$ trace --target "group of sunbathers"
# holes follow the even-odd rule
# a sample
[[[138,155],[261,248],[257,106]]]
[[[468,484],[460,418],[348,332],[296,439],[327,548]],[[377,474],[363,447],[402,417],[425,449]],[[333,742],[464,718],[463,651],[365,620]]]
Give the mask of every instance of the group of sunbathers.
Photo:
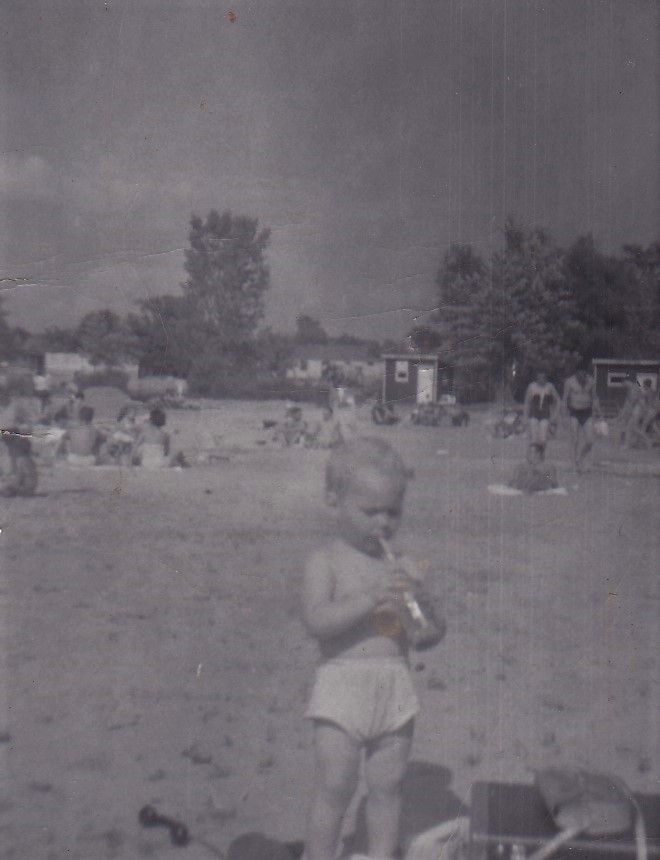
[[[34,459],[33,441],[41,455],[46,454],[48,458],[76,466],[116,465],[139,466],[150,469],[160,468],[171,465],[169,436],[165,430],[166,413],[156,404],[140,416],[137,406],[130,404],[120,411],[114,429],[106,425],[96,426],[94,409],[86,403],[83,392],[70,390],[67,402],[45,411],[39,408],[32,408],[31,398],[10,396],[4,392],[0,393],[0,428],[2,432],[2,452],[4,463],[0,468],[0,496],[32,496],[36,490],[38,475]]]
[[[351,435],[346,421],[342,421],[343,414],[336,415],[335,410],[329,405],[323,407],[320,420],[308,421],[304,418],[302,408],[295,404],[289,404],[286,408],[284,421],[280,423],[276,422],[267,422],[274,425],[273,441],[283,447],[298,446],[308,448],[327,449],[335,447],[346,439],[347,435]]]

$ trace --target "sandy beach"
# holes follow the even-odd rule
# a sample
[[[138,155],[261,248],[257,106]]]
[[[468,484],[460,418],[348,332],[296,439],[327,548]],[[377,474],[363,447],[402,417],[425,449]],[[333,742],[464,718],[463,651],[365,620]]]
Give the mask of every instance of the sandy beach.
[[[302,838],[312,773],[310,731],[302,716],[317,654],[298,617],[299,583],[305,559],[333,527],[322,497],[324,451],[260,447],[262,420],[281,414],[281,404],[227,402],[199,412],[169,414],[175,447],[187,451],[192,468],[151,473],[135,469],[42,467],[38,497],[0,501],[2,675],[0,725],[0,857],[39,860],[178,857],[193,860],[221,855],[233,837],[254,829],[282,839]],[[658,792],[659,741],[660,582],[658,578],[660,483],[657,477],[572,473],[566,429],[549,447],[567,496],[505,497],[489,495],[487,485],[503,481],[524,454],[524,438],[491,440],[479,412],[468,428],[362,427],[391,439],[415,471],[398,545],[426,567],[432,588],[443,599],[449,627],[443,644],[412,659],[422,704],[405,792],[404,838],[452,816],[468,806],[470,784],[479,779],[531,782],[534,768],[548,764],[581,766],[617,773],[636,791]],[[187,823],[194,839],[187,848],[171,847],[164,829],[141,830],[136,813],[147,802]],[[362,825],[359,800],[348,824],[359,842]],[[599,457],[613,448],[602,442]]]

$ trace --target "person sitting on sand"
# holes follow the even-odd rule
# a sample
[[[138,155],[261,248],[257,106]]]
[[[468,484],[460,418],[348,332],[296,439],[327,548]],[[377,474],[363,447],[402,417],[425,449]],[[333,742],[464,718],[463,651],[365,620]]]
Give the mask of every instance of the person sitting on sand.
[[[40,410],[42,414],[45,413],[50,403],[51,397],[51,378],[46,372],[39,372],[33,376],[33,383],[34,393],[40,402]]]
[[[68,404],[68,417],[71,422],[80,422],[80,411],[85,404],[85,396],[84,391],[77,389],[71,392]]]
[[[626,391],[626,398],[619,416],[623,424],[623,428],[621,436],[621,446],[628,449],[639,446],[650,447],[650,441],[644,432],[642,425],[646,409],[645,395],[634,371],[631,371],[623,384]]]
[[[92,424],[94,417],[94,409],[86,404],[79,409],[79,424],[68,429],[65,437],[66,453],[67,462],[72,465],[81,466],[96,466],[99,449],[105,436]]]
[[[587,371],[586,367],[581,367],[564,382],[563,405],[570,421],[574,450],[574,464],[577,472],[583,471],[586,459],[594,444],[594,417],[600,416],[600,407],[595,388],[595,379]]]
[[[58,410],[51,421],[44,421],[35,433],[35,440],[38,444],[38,451],[39,457],[52,464],[58,457],[63,456],[65,450],[68,425],[68,421],[66,417],[66,411]]]
[[[318,642],[321,658],[305,717],[313,721],[316,774],[308,827],[305,860],[335,860],[343,818],[357,787],[360,761],[364,753],[367,790],[367,819],[370,857],[388,860],[396,855],[401,799],[401,782],[410,754],[415,716],[419,709],[407,658],[409,643],[396,610],[395,572],[383,544],[399,527],[409,472],[398,455],[383,439],[360,438],[334,448],[326,470],[326,501],[337,508],[337,537],[311,557],[305,571],[303,591],[303,618],[308,631]]]
[[[18,496],[27,497],[34,496],[38,481],[37,469],[32,454],[31,440],[28,434],[22,433],[17,429],[2,430],[2,439],[10,457],[11,468],[8,474],[0,476],[0,496],[7,497],[14,497]]]
[[[134,463],[148,469],[159,469],[169,466],[169,454],[170,442],[169,435],[163,429],[166,423],[166,414],[159,406],[150,409],[148,422],[140,429],[136,445]]]
[[[304,421],[301,407],[294,404],[290,404],[286,406],[284,422],[278,426],[275,436],[275,440],[280,442],[283,446],[287,447],[304,444],[307,432],[307,423]]]
[[[509,487],[528,493],[540,492],[558,488],[558,483],[556,469],[554,465],[544,462],[539,445],[531,443],[528,448],[526,462],[517,466],[511,479],[508,483]]]
[[[642,387],[642,391],[644,399],[644,413],[640,422],[642,430],[647,437],[650,444],[653,444],[658,433],[657,422],[658,414],[660,410],[660,405],[657,394],[650,379],[645,379]]]
[[[117,417],[117,429],[111,433],[107,443],[106,457],[111,461],[120,465],[132,465],[134,449],[140,432],[137,423],[137,408],[132,405],[127,405],[121,409]]]

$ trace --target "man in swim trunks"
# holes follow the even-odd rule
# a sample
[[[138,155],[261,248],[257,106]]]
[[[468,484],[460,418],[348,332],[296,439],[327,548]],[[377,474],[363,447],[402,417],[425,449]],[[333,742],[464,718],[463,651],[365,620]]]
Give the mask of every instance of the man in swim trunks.
[[[545,459],[545,451],[551,424],[555,423],[560,401],[558,393],[555,387],[549,380],[545,371],[538,370],[534,379],[527,388],[524,403],[524,415],[528,428],[530,445],[536,446],[541,460]]]
[[[586,367],[581,367],[564,382],[563,401],[563,406],[569,418],[574,448],[574,464],[577,472],[583,472],[585,465],[585,461],[594,444],[594,436],[593,417],[601,415],[600,406],[595,389],[595,380],[587,371]]]

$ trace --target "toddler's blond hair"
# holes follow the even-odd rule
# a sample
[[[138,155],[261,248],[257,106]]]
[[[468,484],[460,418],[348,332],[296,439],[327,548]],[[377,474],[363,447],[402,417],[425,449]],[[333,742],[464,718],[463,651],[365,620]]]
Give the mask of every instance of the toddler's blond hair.
[[[325,488],[327,497],[341,500],[346,495],[360,470],[370,470],[380,475],[391,478],[405,486],[408,479],[412,477],[412,472],[405,465],[402,458],[389,443],[379,437],[361,437],[344,443],[333,450],[327,463]]]

